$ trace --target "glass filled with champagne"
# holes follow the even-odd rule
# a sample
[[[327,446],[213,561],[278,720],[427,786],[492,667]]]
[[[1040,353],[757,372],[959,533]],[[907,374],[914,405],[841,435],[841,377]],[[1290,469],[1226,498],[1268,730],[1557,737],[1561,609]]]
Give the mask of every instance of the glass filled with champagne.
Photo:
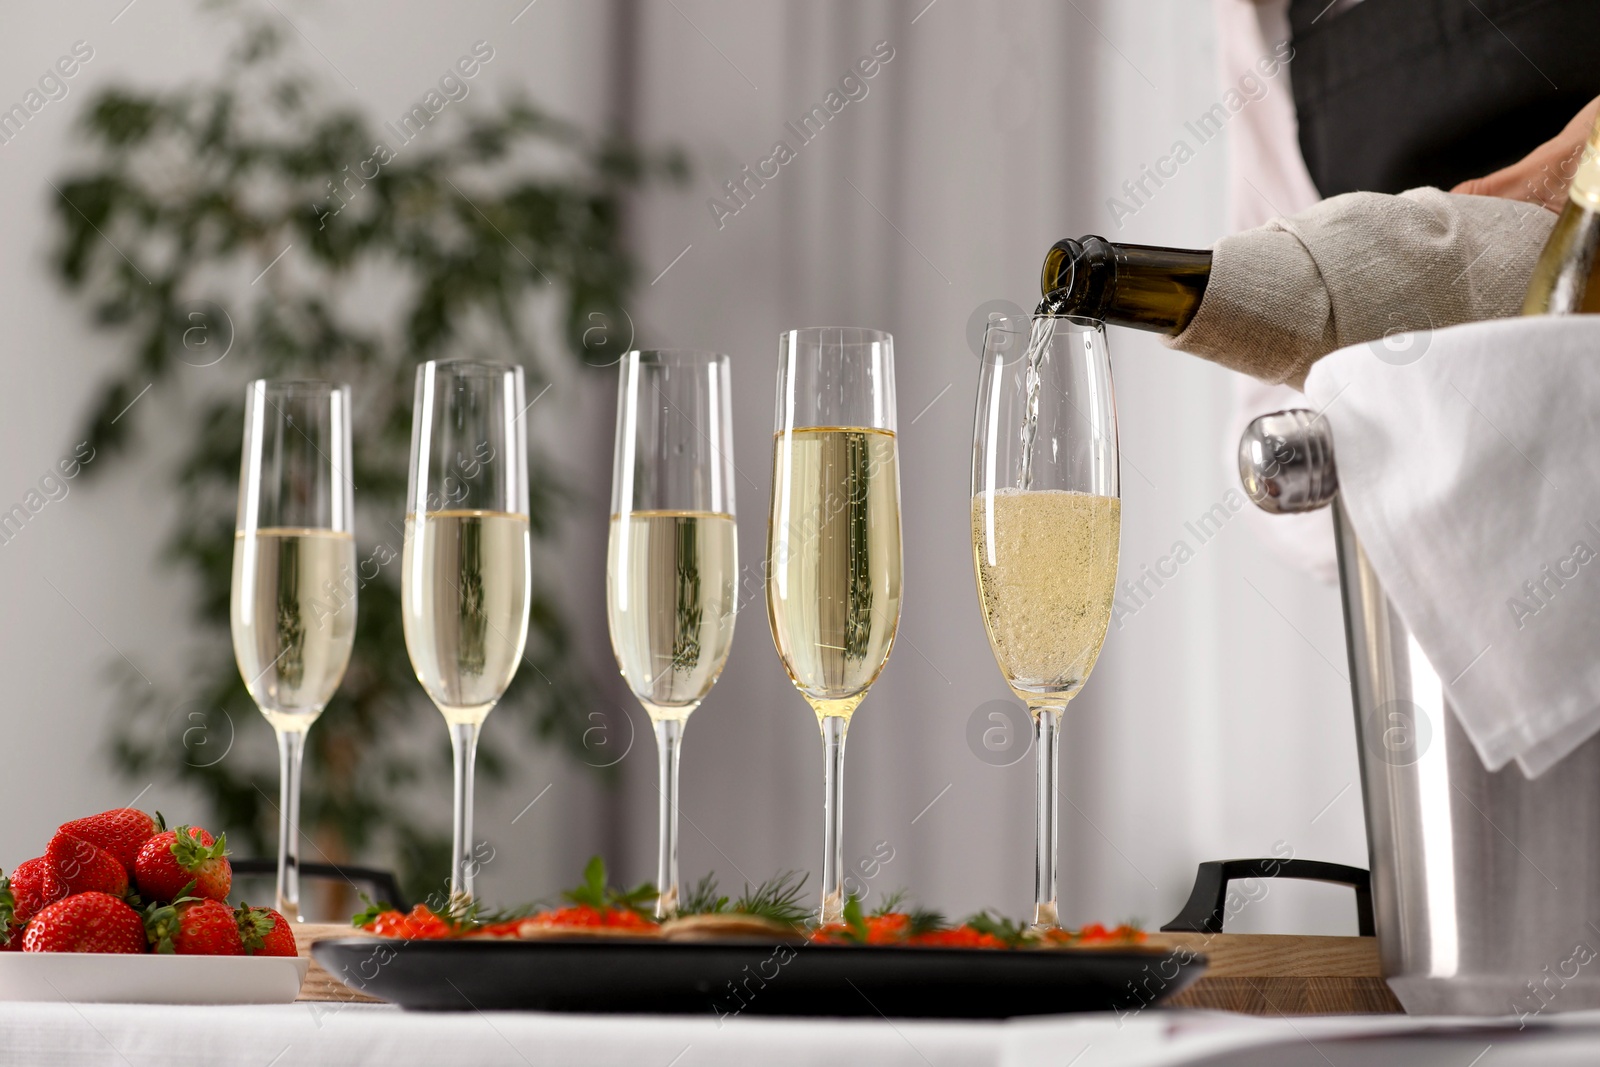
[[[971,530],[979,599],[991,648],[1008,686],[1030,708],[1035,730],[1036,782],[1036,926],[1057,926],[1057,754],[1063,710],[1083,686],[1098,657],[1112,612],[1120,536],[1120,493],[1115,402],[1103,327],[1091,320],[1041,314],[1026,322],[995,320],[986,330],[976,410],[972,474]]]
[[[277,734],[280,762],[279,836],[276,895],[278,911],[293,921],[303,921],[299,896],[299,808],[301,772],[306,735],[341,683],[351,655],[356,624],[356,564],[353,531],[349,386],[326,382],[256,380],[247,387],[238,511],[232,570],[230,620],[235,659],[248,691]]]
[[[651,718],[658,746],[660,798],[657,918],[675,915],[678,902],[678,772],[681,741],[688,718],[709,693],[725,665],[734,629],[737,593],[737,561],[728,356],[699,351],[631,351],[621,360],[607,567],[607,608],[612,647],[623,679]]]
[[[830,327],[787,331],[780,338],[766,584],[769,619],[777,651],[792,681],[817,715],[825,747],[824,854],[820,923],[841,922],[844,905],[842,850],[842,763],[849,720],[886,663],[896,635],[901,608],[901,532],[892,336],[878,330]]]
[[[471,901],[476,864],[473,849],[473,775],[480,728],[511,682],[524,651],[529,623],[531,573],[523,370],[512,365],[467,361],[428,361],[417,369],[402,576],[403,630],[411,662],[420,683],[449,724],[454,760],[451,908],[458,911]]]

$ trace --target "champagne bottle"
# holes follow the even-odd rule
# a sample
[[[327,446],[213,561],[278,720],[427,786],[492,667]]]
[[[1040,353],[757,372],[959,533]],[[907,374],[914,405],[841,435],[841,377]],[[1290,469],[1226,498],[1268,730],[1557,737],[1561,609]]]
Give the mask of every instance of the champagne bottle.
[[[1212,252],[1114,243],[1097,236],[1086,236],[1079,240],[1063,239],[1052,246],[1045,259],[1041,281],[1044,297],[1039,310],[1172,335],[1182,332],[1199,307],[1207,284],[1212,260]]]
[[[1568,198],[1534,269],[1522,308],[1523,315],[1600,313],[1600,121],[1588,139],[1568,193]]]

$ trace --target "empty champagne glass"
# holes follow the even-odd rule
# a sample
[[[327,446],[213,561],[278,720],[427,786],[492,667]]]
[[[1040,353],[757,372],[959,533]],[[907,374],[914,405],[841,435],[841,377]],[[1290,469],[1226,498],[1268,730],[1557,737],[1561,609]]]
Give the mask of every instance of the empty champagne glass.
[[[326,382],[256,380],[247,386],[240,487],[231,583],[230,622],[235,658],[248,692],[276,732],[280,758],[279,838],[276,894],[278,911],[292,920],[302,921],[299,894],[299,809],[301,773],[306,735],[342,681],[352,651],[356,617],[355,549],[353,537],[349,386]]]
[[[1040,314],[1031,321],[994,321],[986,330],[976,411],[972,474],[972,538],[978,592],[991,649],[1009,687],[1029,707],[1035,725],[1036,795],[1036,927],[1058,926],[1056,872],[1058,738],[1063,710],[1084,684],[1097,659],[1112,612],[1120,536],[1120,498],[1116,417],[1109,359],[1103,329],[1094,321]]]
[[[737,565],[728,356],[694,351],[635,351],[625,354],[620,369],[607,573],[608,621],[614,654],[624,679],[652,720],[658,745],[660,798],[657,918],[675,914],[679,895],[677,813],[679,752],[687,719],[712,689],[726,662],[736,619]]]
[[[787,331],[780,338],[772,491],[768,523],[767,602],[774,643],[789,675],[818,718],[825,747],[824,858],[820,923],[840,922],[844,908],[842,837],[842,762],[849,719],[885,665],[897,631],[901,605],[901,537],[892,336],[877,330],[830,327]]]
[[[528,628],[531,581],[524,392],[522,369],[510,365],[467,361],[429,361],[417,369],[402,579],[403,626],[408,653],[420,683],[449,724],[454,759],[451,906],[457,912],[471,900],[476,866],[473,851],[473,774],[480,727],[511,682],[524,651]]]

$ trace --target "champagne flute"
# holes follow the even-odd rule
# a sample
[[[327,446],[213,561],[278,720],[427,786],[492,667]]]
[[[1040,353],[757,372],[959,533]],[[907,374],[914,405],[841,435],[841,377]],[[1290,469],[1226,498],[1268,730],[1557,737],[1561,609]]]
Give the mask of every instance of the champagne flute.
[[[1089,320],[1041,314],[1029,325],[995,320],[986,330],[976,412],[972,475],[972,536],[978,593],[991,649],[1009,687],[1029,708],[1034,722],[1036,770],[1036,928],[1057,926],[1057,751],[1063,710],[1084,684],[1097,659],[1112,612],[1120,533],[1120,496],[1116,418],[1109,359],[1102,325]]]
[[[768,530],[767,605],[776,649],[793,682],[816,713],[825,746],[824,853],[820,923],[841,922],[844,908],[842,837],[842,762],[849,719],[887,662],[895,637],[901,609],[901,541],[892,336],[870,329],[828,327],[787,331],[780,338],[773,478]]]
[[[632,351],[621,361],[607,570],[608,620],[613,650],[623,678],[652,721],[658,745],[660,798],[657,918],[675,915],[679,895],[677,812],[679,752],[687,718],[706,697],[724,667],[735,627],[737,563],[728,356],[697,351]]]
[[[476,867],[472,837],[474,764],[481,725],[511,682],[524,651],[528,628],[531,579],[523,373],[512,365],[466,361],[428,361],[417,369],[402,579],[403,626],[408,653],[419,682],[442,713],[450,729],[454,767],[450,908],[458,913],[471,901]]]
[[[277,909],[293,921],[302,921],[299,894],[299,806],[301,773],[306,735],[342,681],[352,650],[356,619],[355,548],[352,531],[353,484],[351,479],[350,391],[347,385],[316,381],[256,381],[247,386],[239,500],[232,570],[230,620],[235,659],[249,693],[276,733],[280,760],[279,834],[276,893]]]

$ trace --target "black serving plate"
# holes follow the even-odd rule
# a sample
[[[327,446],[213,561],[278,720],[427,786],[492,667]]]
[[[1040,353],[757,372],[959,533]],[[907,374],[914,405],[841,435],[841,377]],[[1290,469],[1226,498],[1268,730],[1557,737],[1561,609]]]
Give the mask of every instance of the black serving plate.
[[[1147,949],[1023,950],[713,942],[686,943],[645,940],[399,940],[356,937],[315,942],[311,953],[323,967],[350,987],[413,1010],[509,1010],[665,1014],[990,1018],[1145,1007],[1180,991],[1204,971],[1205,957]]]

